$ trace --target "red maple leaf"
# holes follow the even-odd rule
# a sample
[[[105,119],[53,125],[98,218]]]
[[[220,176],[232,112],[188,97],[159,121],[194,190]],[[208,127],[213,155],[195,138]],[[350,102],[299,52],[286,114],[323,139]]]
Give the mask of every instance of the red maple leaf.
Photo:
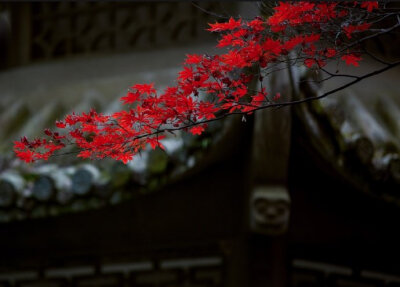
[[[18,150],[14,150],[14,151],[18,158],[26,162],[26,163],[30,163],[34,161],[35,159],[34,157],[35,153],[33,151],[29,150],[22,151]]]
[[[203,57],[202,55],[193,54],[190,54],[186,55],[185,65],[186,64],[198,64],[202,61]]]
[[[354,25],[348,25],[344,27],[343,28],[343,29],[346,35],[349,39],[352,38],[352,34],[355,32],[359,32],[367,30],[371,25],[370,23],[362,23],[364,24]]]
[[[56,121],[55,125],[57,126],[55,127],[61,128],[65,128],[66,126],[66,124],[62,121]]]
[[[215,32],[219,32],[228,30],[232,30],[241,26],[241,19],[235,20],[231,17],[228,22],[222,23],[209,24],[209,26],[212,28],[207,29],[208,31]]]
[[[140,95],[140,93],[138,92],[133,92],[129,91],[126,96],[120,98],[120,102],[121,101],[125,104],[131,104],[135,102],[139,99]]]
[[[146,93],[150,95],[151,94],[156,93],[156,90],[154,88],[154,84],[152,83],[150,84],[137,84],[131,87],[131,89],[136,90],[141,94]]]
[[[361,59],[362,58],[353,54],[347,54],[349,55],[344,55],[340,58],[345,61],[346,65],[352,65],[357,67],[358,65],[359,67],[359,63],[358,63]]]
[[[366,2],[362,2],[360,6],[362,8],[366,8],[368,12],[372,12],[374,9],[378,9],[378,1],[364,1]]]
[[[335,56],[336,54],[336,50],[333,48],[328,48],[325,53],[325,56],[329,58],[331,58]]]
[[[203,126],[199,125],[200,126],[195,126],[189,129],[190,133],[192,133],[194,135],[201,135],[202,133],[205,129]]]

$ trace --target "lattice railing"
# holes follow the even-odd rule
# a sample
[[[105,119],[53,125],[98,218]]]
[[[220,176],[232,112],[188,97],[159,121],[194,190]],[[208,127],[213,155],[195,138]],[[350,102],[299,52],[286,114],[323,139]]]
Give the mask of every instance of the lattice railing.
[[[143,287],[184,287],[215,287],[223,286],[223,260],[219,257],[208,257],[204,258],[190,258],[159,261],[130,262],[107,264],[92,266],[79,266],[64,268],[48,268],[39,272],[34,270],[21,272],[16,272],[0,273],[0,287],[10,286],[27,287],[93,287],[109,287],[113,286],[118,287],[128,286]]]
[[[342,266],[321,262],[316,262],[312,261],[295,259],[292,263],[292,269],[289,287],[295,287],[376,287],[389,287],[400,286],[400,276],[397,274],[388,274],[384,272],[365,270],[355,270],[349,266]]]

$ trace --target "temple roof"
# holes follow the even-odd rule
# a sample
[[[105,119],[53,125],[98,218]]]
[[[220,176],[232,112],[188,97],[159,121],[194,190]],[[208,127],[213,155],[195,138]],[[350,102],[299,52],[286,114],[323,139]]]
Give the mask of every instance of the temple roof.
[[[154,82],[159,90],[173,83],[185,53],[210,50],[210,46],[203,46],[168,49],[161,52],[154,51],[56,61],[10,70],[0,73],[0,84],[2,88],[0,122],[3,127],[0,132],[0,221],[6,221],[40,217],[84,210],[114,204],[137,195],[155,190],[162,186],[171,178],[177,178],[194,166],[200,155],[210,144],[212,131],[221,128],[221,123],[211,124],[211,130],[200,137],[182,136],[178,133],[162,141],[167,151],[147,149],[127,165],[109,160],[97,161],[78,161],[75,156],[55,156],[48,162],[41,162],[27,165],[17,160],[12,152],[13,141],[23,136],[30,138],[41,136],[45,127],[52,127],[55,121],[62,118],[66,113],[87,111],[92,108],[104,113],[110,113],[123,108],[119,98],[125,94],[128,87],[135,83]],[[70,150],[63,152],[74,152]]]
[[[400,70],[394,69],[379,75],[365,80],[327,97],[319,101],[314,101],[306,105],[297,107],[296,111],[310,139],[310,147],[323,161],[327,165],[356,189],[400,205],[398,190],[400,182],[400,92],[399,87],[396,83]],[[312,82],[304,82],[301,87],[305,97],[317,96],[340,86],[346,83],[346,79],[338,78],[331,82],[327,82],[320,86]],[[377,70],[379,66],[367,60],[359,69],[339,68],[341,74],[361,75],[371,71]]]

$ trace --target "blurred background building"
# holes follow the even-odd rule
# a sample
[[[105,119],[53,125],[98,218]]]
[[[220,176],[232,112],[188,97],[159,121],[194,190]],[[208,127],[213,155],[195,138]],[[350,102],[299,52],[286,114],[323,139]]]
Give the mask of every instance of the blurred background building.
[[[400,110],[398,70],[391,71],[324,100],[281,111],[267,111],[243,121],[241,117],[215,123],[200,137],[181,135],[165,140],[166,152],[156,150],[144,153],[127,165],[106,161],[78,161],[69,156],[54,157],[50,162],[28,165],[16,161],[12,153],[12,141],[22,136],[35,137],[66,113],[86,111],[93,107],[108,114],[122,108],[119,99],[132,84],[155,82],[158,89],[172,84],[187,53],[215,53],[215,37],[204,31],[208,24],[228,15],[252,16],[259,13],[258,3],[184,2],[141,3],[119,2],[37,2],[32,3],[0,3],[0,286],[149,286],[302,286],[363,287],[400,285],[400,234],[397,227],[400,210],[399,184],[400,180]],[[370,49],[388,58],[398,56],[397,46],[393,45],[394,33],[367,44]],[[330,89],[329,84],[322,87],[303,80],[313,75],[299,75],[298,96],[309,97]],[[278,90],[296,90],[289,81],[287,72],[282,72],[272,86]],[[367,60],[360,73],[378,67]]]

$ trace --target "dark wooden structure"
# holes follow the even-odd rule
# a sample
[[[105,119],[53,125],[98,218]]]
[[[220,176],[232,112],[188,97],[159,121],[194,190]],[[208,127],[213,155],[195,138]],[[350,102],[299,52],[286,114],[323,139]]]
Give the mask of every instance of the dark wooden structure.
[[[31,217],[23,220],[0,223],[0,286],[36,287],[43,286],[131,286],[146,287],[199,286],[256,287],[262,286],[287,287],[381,287],[400,286],[400,233],[396,225],[400,214],[397,178],[385,169],[383,178],[376,180],[372,177],[376,170],[373,161],[375,146],[368,149],[371,139],[364,139],[361,144],[347,141],[341,147],[338,133],[331,121],[332,117],[323,116],[310,106],[302,106],[297,110],[282,113],[290,116],[286,146],[289,151],[281,172],[274,180],[287,186],[291,198],[290,219],[287,232],[280,235],[271,235],[254,232],[249,225],[249,199],[252,191],[253,137],[254,117],[247,117],[247,123],[241,123],[240,134],[220,142],[219,150],[210,152],[206,158],[186,173],[156,192],[140,194],[130,185],[133,197],[115,205],[108,204],[98,209],[38,218]],[[190,40],[198,34],[196,23],[202,17],[196,9],[187,14],[181,13],[178,23],[170,24],[175,7],[166,2],[159,8],[144,3],[136,4],[132,9],[145,10],[148,16],[154,16],[153,22],[148,25],[126,15],[128,3],[117,4],[111,3],[60,3],[33,5],[21,2],[19,7],[13,6],[11,10],[21,18],[11,18],[19,32],[13,43],[18,49],[11,51],[7,67],[95,52],[120,51],[166,44],[181,39]],[[9,205],[21,209],[12,194],[5,190],[0,195],[4,202],[4,209],[8,212]],[[55,25],[64,25],[66,18],[68,31],[59,38],[48,30]],[[57,205],[52,186],[49,193],[51,204]],[[110,23],[108,30],[98,29],[97,23]],[[271,180],[276,165],[271,164],[267,180]],[[163,37],[158,37],[157,24],[165,29]],[[100,13],[99,19],[90,18],[92,12]],[[345,161],[342,166],[336,160],[340,155]],[[80,37],[86,28],[88,37]],[[259,158],[260,162],[268,162],[269,158]],[[108,195],[107,186],[100,191]],[[275,147],[280,145],[279,139],[275,139]],[[273,150],[275,162],[280,160]],[[263,179],[262,168],[258,180]],[[134,35],[130,40],[125,35]],[[33,17],[32,8],[37,12]]]
[[[97,210],[48,218],[9,223],[0,225],[0,262],[1,274],[32,271],[37,272],[36,286],[55,280],[47,270],[60,269],[65,270],[78,266],[92,266],[93,272],[86,276],[55,278],[58,286],[188,286],[249,286],[397,286],[400,267],[398,262],[400,233],[396,228],[400,210],[397,205],[386,202],[379,197],[356,191],[315,157],[315,153],[307,148],[301,126],[295,126],[290,160],[289,187],[292,199],[291,221],[288,233],[278,239],[249,232],[246,220],[246,173],[249,145],[245,136],[237,144],[231,158],[206,167],[156,193],[139,196],[127,202]],[[123,262],[150,262],[152,267],[145,271],[103,273],[104,265]],[[212,258],[210,267],[184,267],[167,269],[164,261],[182,259],[189,260],[195,258]],[[144,274],[153,274],[148,284],[140,283]],[[14,283],[18,286],[27,286],[22,279],[17,276]],[[167,272],[171,277],[157,277],[160,272]],[[205,275],[197,277],[197,273],[205,271]],[[107,281],[108,275],[115,279]]]

